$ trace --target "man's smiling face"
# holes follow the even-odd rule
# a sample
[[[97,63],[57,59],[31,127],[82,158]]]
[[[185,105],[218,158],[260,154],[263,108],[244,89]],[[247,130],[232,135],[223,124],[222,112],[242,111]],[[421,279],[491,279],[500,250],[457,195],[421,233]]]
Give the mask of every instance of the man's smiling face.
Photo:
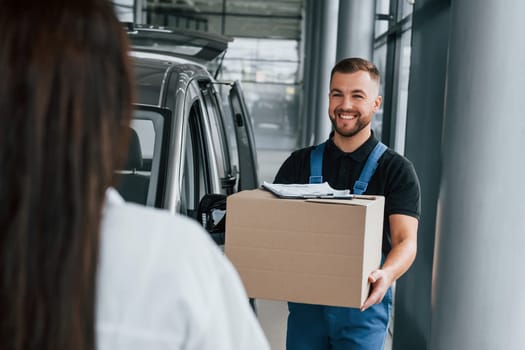
[[[331,80],[329,98],[329,116],[333,125],[335,132],[344,137],[351,137],[366,129],[370,129],[370,123],[374,115],[380,107],[382,98],[378,94],[379,89],[378,82],[372,78],[368,72],[362,71],[358,71],[353,73],[347,73],[335,72]]]

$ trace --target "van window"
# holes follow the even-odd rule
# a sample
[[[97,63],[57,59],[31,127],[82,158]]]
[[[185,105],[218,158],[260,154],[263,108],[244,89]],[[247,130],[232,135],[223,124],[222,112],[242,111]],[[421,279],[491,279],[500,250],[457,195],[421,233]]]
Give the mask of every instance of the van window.
[[[233,175],[232,168],[229,143],[224,122],[224,118],[225,116],[221,104],[218,99],[218,96],[212,85],[201,85],[201,90],[204,100],[206,106],[209,123],[212,135],[212,139],[213,147],[216,151],[216,162],[219,174],[222,179]],[[232,188],[230,192],[230,193],[234,190]]]
[[[181,201],[181,213],[188,216],[195,218],[200,200],[205,194],[210,192],[209,170],[207,164],[208,157],[203,137],[204,133],[202,120],[203,116],[201,107],[198,100],[191,106],[188,122],[188,128],[186,131],[186,137],[184,155],[184,164],[182,178]]]
[[[162,160],[167,156],[167,133],[171,120],[171,112],[156,107],[136,106],[130,125],[130,139],[127,160],[123,168],[117,171],[119,178],[117,182],[117,189],[125,200],[136,203],[151,206],[161,207],[162,195],[164,191],[163,187],[166,179],[166,162]]]

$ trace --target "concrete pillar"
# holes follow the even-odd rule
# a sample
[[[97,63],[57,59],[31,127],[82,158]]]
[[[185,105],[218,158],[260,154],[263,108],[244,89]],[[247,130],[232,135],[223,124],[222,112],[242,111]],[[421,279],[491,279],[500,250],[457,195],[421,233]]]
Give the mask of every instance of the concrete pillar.
[[[338,28],[336,59],[338,61],[347,57],[360,57],[372,60],[374,37],[375,15],[375,1],[365,0],[339,0]]]
[[[317,49],[319,46],[319,21],[318,10],[321,6],[320,1],[310,0],[305,0],[304,19],[303,31],[304,35],[304,50],[303,81],[303,95],[300,110],[300,119],[302,127],[300,136],[299,147],[304,147],[313,143],[315,126],[317,117],[317,110],[316,103],[318,98],[316,81],[319,64],[318,63],[319,54]]]
[[[144,24],[145,22],[145,13],[144,15],[145,0],[134,0],[134,7],[135,15],[134,13],[135,23],[140,24]]]
[[[337,25],[337,21],[334,21],[338,14],[339,0],[326,0],[321,2],[322,4],[320,15],[320,25],[319,29],[321,38],[317,49],[320,55],[316,82],[313,83],[318,85],[318,92],[316,98],[318,99],[315,135],[315,143],[319,143],[326,140],[331,130],[331,124],[328,115],[328,99],[330,75],[331,69],[335,63],[336,51]]]
[[[451,40],[449,49],[448,82],[442,147],[443,173],[439,204],[436,240],[431,345],[432,350],[524,349],[525,345],[525,299],[522,294],[525,287],[524,257],[525,239],[525,157],[523,153],[525,136],[525,121],[522,102],[525,83],[525,22],[522,17],[525,12],[525,2],[521,0],[454,0],[451,7]]]

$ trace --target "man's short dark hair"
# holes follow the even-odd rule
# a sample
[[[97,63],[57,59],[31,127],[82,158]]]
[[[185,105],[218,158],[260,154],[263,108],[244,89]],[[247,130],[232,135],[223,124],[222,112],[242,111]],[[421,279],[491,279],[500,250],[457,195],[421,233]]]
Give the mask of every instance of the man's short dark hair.
[[[336,72],[343,73],[354,73],[360,71],[364,71],[369,73],[371,78],[379,83],[380,81],[380,74],[378,68],[371,62],[366,59],[355,57],[343,59],[336,64],[331,71],[330,82],[332,81],[333,76]]]

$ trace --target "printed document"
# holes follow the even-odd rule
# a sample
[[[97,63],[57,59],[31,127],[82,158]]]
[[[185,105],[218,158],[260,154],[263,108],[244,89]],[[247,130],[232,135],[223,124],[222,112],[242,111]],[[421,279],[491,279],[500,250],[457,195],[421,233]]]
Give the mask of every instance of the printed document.
[[[326,182],[319,184],[273,184],[265,181],[263,184],[263,188],[282,198],[329,198],[350,199],[354,196],[350,192],[350,190],[335,190]]]

